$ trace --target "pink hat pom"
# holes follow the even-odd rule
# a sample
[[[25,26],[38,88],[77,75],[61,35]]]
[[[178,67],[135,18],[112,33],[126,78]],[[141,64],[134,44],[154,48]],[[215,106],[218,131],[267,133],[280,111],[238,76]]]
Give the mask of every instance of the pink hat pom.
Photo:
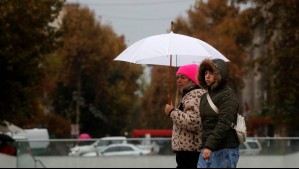
[[[181,74],[184,75],[194,82],[194,83],[198,85],[199,84],[197,80],[198,69],[198,65],[194,64],[189,64],[187,65],[181,66],[178,70],[176,74],[177,75]]]

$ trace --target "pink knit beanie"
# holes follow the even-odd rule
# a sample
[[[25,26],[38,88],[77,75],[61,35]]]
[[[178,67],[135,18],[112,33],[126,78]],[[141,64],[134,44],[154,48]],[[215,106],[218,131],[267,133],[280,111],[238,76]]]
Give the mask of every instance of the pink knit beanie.
[[[176,74],[178,76],[180,74],[184,75],[194,82],[194,83],[198,85],[197,77],[198,69],[198,65],[194,64],[190,64],[182,66],[178,69],[178,70]]]

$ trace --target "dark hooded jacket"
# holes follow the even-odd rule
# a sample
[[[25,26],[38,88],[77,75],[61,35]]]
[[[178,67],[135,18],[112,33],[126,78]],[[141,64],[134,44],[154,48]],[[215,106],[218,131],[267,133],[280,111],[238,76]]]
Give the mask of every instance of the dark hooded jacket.
[[[202,96],[200,104],[200,114],[202,122],[203,128],[202,138],[203,144],[202,148],[207,148],[213,151],[216,151],[225,148],[239,148],[239,142],[235,130],[231,128],[231,123],[236,124],[237,117],[237,113],[239,106],[237,98],[233,90],[227,86],[228,74],[228,69],[227,65],[223,60],[219,59],[209,60],[211,59],[205,59],[200,65],[198,75],[198,81],[201,87],[208,90],[208,92],[212,100],[215,105],[219,110],[218,114],[212,109],[208,102],[206,93]],[[213,72],[215,76],[215,83],[210,86],[207,85],[205,81],[205,70],[209,70]]]

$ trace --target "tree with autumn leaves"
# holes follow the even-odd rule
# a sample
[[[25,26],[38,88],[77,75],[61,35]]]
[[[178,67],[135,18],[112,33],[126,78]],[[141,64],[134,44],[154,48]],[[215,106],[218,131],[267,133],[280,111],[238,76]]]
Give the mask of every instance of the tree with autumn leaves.
[[[1,120],[8,120],[23,128],[48,128],[50,134],[60,138],[70,138],[70,125],[77,122],[76,110],[80,110],[79,119],[81,132],[88,132],[94,137],[99,137],[107,135],[122,135],[130,125],[131,113],[137,98],[134,94],[138,87],[137,80],[142,73],[142,68],[137,65],[127,65],[112,61],[118,54],[125,49],[124,37],[116,35],[110,26],[103,25],[96,19],[92,11],[75,4],[63,6],[65,2],[59,0],[37,1],[29,1],[2,0],[1,5],[0,24],[1,35],[0,39],[1,47],[0,53],[1,87],[0,103],[1,111]],[[76,98],[81,99],[78,103]]]
[[[239,4],[248,3],[252,4],[243,13],[243,17],[246,18],[252,29],[261,28],[261,37],[259,37],[262,47],[262,51],[258,56],[251,60],[251,64],[257,67],[258,72],[261,73],[264,80],[263,90],[265,91],[266,98],[262,104],[261,110],[254,113],[261,118],[268,119],[268,123],[274,126],[277,135],[286,136],[299,136],[299,127],[298,123],[299,117],[298,113],[299,105],[299,93],[298,88],[299,74],[298,76],[299,68],[298,66],[299,62],[299,38],[298,21],[299,15],[298,11],[299,5],[299,1],[295,0],[287,0],[283,1],[277,0],[269,0],[265,1],[255,0],[239,0]]]
[[[110,26],[104,25],[99,21],[95,19],[94,13],[87,8],[83,8],[76,4],[66,5],[64,11],[61,29],[62,35],[61,39],[62,47],[58,50],[56,55],[62,59],[62,65],[60,79],[58,80],[60,90],[56,91],[56,98],[63,98],[55,101],[55,105],[57,113],[68,116],[71,124],[80,124],[80,133],[86,132],[89,133],[94,137],[101,137],[107,135],[123,135],[130,125],[129,119],[131,115],[135,103],[138,98],[134,93],[138,88],[137,80],[142,73],[142,68],[138,65],[129,65],[113,61],[115,57],[125,49],[124,37],[116,35]]]
[[[204,1],[198,0],[195,4],[188,12],[188,19],[180,17],[175,21],[175,27],[174,32],[192,36],[204,40],[216,48],[230,60],[229,84],[237,93],[242,104],[242,88],[248,84],[244,84],[243,79],[247,72],[252,72],[256,70],[261,74],[264,79],[262,88],[267,94],[267,100],[260,100],[260,108],[251,113],[248,122],[249,129],[253,129],[258,126],[253,125],[257,119],[261,118],[263,125],[269,125],[273,126],[277,134],[285,136],[298,136],[298,120],[299,116],[296,114],[298,110],[298,64],[299,60],[298,41],[298,13],[299,1],[293,0],[280,1],[276,0],[263,1],[255,0],[251,1],[247,0],[214,0]],[[162,108],[166,103],[167,94],[166,83],[163,79],[167,79],[167,68],[155,67],[152,70],[152,82],[142,104],[147,108],[142,114],[142,121],[149,120],[148,122],[143,122],[140,126],[151,128],[169,128],[169,120],[165,119],[162,114]],[[264,40],[261,47],[262,53],[257,56],[255,51],[250,51],[256,44],[254,41],[255,35],[255,30],[261,31],[262,37],[258,38]],[[241,114],[243,109],[241,106],[240,112]],[[158,123],[160,120],[165,122]]]
[[[239,7],[232,3],[231,4],[226,0],[209,0],[208,2],[198,1],[193,8],[188,11],[188,21],[182,18],[178,18],[176,22],[176,27],[175,31],[178,33],[185,34],[193,37],[198,38],[208,43],[213,46],[217,49],[225,56],[230,60],[229,65],[230,74],[229,79],[230,86],[240,95],[241,90],[244,85],[242,78],[245,72],[244,65],[247,57],[247,53],[245,51],[243,47],[248,44],[251,36],[250,32],[248,29],[247,25],[242,23],[242,19],[240,16],[240,11]]]
[[[183,34],[203,40],[212,45],[222,53],[230,60],[229,64],[230,70],[229,82],[231,87],[236,91],[241,99],[241,90],[244,85],[242,79],[246,69],[243,68],[246,57],[245,50],[241,47],[248,43],[250,36],[249,32],[245,24],[241,24],[242,20],[238,17],[240,14],[239,8],[233,4],[229,5],[227,0],[211,0],[206,3],[202,1],[198,1],[193,8],[188,11],[188,20],[183,18],[179,18],[175,21],[174,28],[175,33]],[[167,102],[167,84],[168,68],[166,67],[155,66],[152,70],[152,83],[144,98],[144,107],[146,107],[143,112],[143,119],[142,127],[165,128],[171,128],[169,120],[163,116],[163,108]],[[176,84],[175,75],[175,70],[173,73],[173,84]],[[176,90],[174,85],[172,91]]]
[[[56,39],[58,35],[54,27],[49,24],[55,20],[63,6],[64,1],[58,0],[37,1],[33,0],[20,1],[12,0],[0,0],[0,35],[0,78],[0,122],[3,120],[7,120],[16,124],[22,127],[31,127],[31,123],[39,113],[43,113],[42,103],[40,99],[43,94],[41,82],[45,74],[45,66],[43,63],[47,55],[55,50],[57,46]]]
[[[142,66],[112,61],[118,54],[126,48],[123,36],[117,36],[110,27],[101,23],[88,8],[83,8],[75,4],[65,6],[65,10],[60,13],[65,2],[58,0],[37,1],[29,0],[24,1],[8,0],[1,0],[0,5],[1,12],[0,17],[0,73],[1,77],[0,86],[0,120],[8,120],[24,128],[44,127],[48,128],[50,133],[62,138],[70,137],[70,124],[80,122],[81,132],[88,132],[94,137],[100,137],[106,135],[121,135],[126,131],[130,132],[133,128],[171,128],[171,123],[168,118],[163,115],[164,106],[167,102],[168,88],[168,67],[156,66],[152,67],[151,82],[142,95],[135,94],[139,88],[138,80],[142,72]],[[250,1],[251,5],[243,9],[242,4],[250,2],[246,0],[210,0],[208,1],[196,1],[193,7],[189,9],[187,19],[180,17],[176,19],[174,32],[191,36],[204,40],[216,48],[230,60],[230,85],[238,94],[241,99],[241,90],[244,85],[243,78],[247,71],[251,71],[257,66],[265,81],[264,89],[268,97],[261,105],[261,110],[256,112],[257,116],[265,116],[276,129],[283,128],[286,136],[299,136],[297,122],[299,117],[296,113],[298,109],[298,36],[298,0],[286,0]],[[254,44],[254,28],[263,27],[264,43],[262,44],[263,55],[254,59],[250,56],[253,52],[247,52]],[[58,16],[63,16],[58,29],[51,24]],[[176,69],[173,69],[173,84],[176,84],[175,75]],[[172,86],[173,96],[175,96],[175,85]]]

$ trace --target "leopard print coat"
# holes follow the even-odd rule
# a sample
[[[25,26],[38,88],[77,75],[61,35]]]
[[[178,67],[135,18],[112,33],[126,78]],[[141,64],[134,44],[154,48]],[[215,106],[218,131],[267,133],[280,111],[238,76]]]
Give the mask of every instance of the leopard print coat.
[[[176,109],[171,112],[170,116],[173,122],[172,146],[173,151],[195,151],[199,152],[202,145],[201,135],[202,133],[202,125],[200,117],[199,106],[201,96],[205,93],[205,90],[199,89],[195,89],[188,92],[188,93],[183,96],[181,103],[183,111],[179,109]]]

